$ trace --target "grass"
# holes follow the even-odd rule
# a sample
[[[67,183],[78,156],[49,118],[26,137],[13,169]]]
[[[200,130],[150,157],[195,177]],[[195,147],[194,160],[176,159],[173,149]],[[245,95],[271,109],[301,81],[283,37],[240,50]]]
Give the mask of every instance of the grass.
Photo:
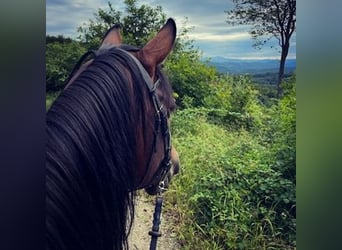
[[[295,238],[295,233],[293,228],[288,229],[283,222],[279,222],[280,212],[280,205],[275,202],[274,198],[270,197],[265,200],[268,192],[278,193],[282,187],[276,184],[278,176],[272,168],[273,155],[249,132],[242,130],[230,132],[220,126],[209,123],[203,110],[199,109],[179,110],[173,118],[172,125],[173,143],[179,153],[181,161],[181,174],[174,179],[166,196],[167,208],[176,220],[173,231],[178,232],[178,238],[183,249],[295,249],[295,243],[291,239]]]

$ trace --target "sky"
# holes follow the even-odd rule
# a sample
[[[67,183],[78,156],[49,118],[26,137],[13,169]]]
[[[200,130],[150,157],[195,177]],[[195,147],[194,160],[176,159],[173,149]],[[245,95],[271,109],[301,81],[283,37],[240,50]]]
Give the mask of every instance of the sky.
[[[226,13],[223,11],[232,9],[233,5],[231,1],[223,0],[138,0],[138,4],[145,4],[155,6],[160,5],[167,17],[171,17],[175,19],[179,31],[183,26],[183,24],[187,17],[187,27],[194,27],[188,37],[194,41],[193,45],[202,52],[204,57],[212,58],[218,56],[229,58],[242,59],[280,59],[280,54],[278,41],[274,39],[260,49],[256,49],[252,46],[254,42],[248,32],[249,26],[234,26],[226,24]],[[77,34],[77,28],[85,23],[90,19],[94,19],[94,14],[101,8],[108,11],[108,0],[46,0],[46,33],[50,35],[62,35],[66,37],[76,38]],[[296,33],[294,33],[291,39],[290,48],[288,58],[296,58]],[[123,0],[110,0],[114,9],[122,11],[124,10]],[[269,47],[273,44],[273,48]]]

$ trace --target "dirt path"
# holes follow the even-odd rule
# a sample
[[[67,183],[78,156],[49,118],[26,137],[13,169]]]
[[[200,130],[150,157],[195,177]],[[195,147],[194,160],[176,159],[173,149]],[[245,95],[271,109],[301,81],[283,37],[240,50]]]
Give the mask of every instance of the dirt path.
[[[149,250],[151,238],[147,233],[151,230],[155,203],[155,198],[151,198],[144,194],[139,194],[137,198],[135,209],[135,218],[129,241],[130,242],[129,247],[133,250]],[[163,206],[160,228],[159,227],[162,236],[158,238],[157,245],[157,250],[175,250],[180,248],[176,240],[176,235],[168,226],[172,223],[171,218],[166,215],[165,211]]]

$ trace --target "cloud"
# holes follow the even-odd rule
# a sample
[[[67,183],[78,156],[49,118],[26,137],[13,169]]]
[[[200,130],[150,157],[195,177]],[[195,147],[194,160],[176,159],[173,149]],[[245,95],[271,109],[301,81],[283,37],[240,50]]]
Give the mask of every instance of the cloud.
[[[224,11],[232,8],[234,4],[230,1],[216,0],[207,1],[209,0],[172,0],[138,0],[138,4],[146,4],[154,7],[158,5],[162,6],[164,13],[169,17],[173,17],[177,24],[178,30],[182,29],[185,18],[186,16],[188,19],[187,27],[195,27],[188,35],[190,39],[194,39],[194,45],[203,51],[204,56],[221,56],[241,58],[268,57],[279,58],[280,54],[276,49],[270,49],[268,45],[264,46],[262,50],[257,50],[252,47],[253,41],[248,33],[249,26],[231,26],[226,23],[226,15]],[[107,0],[47,0],[46,13],[46,26],[47,34],[56,35],[60,34],[74,38],[77,36],[77,28],[90,19],[94,19],[94,14],[100,8],[108,11],[108,5]],[[294,34],[291,43],[289,57],[295,57],[296,51],[296,34]],[[114,9],[123,11],[123,0],[112,0],[111,2]],[[278,47],[277,42],[274,46]]]
[[[182,17],[186,16],[190,18],[195,17],[193,18],[199,17],[199,19],[207,19],[211,17],[225,16],[224,11],[225,10],[230,8],[234,5],[228,1],[216,0],[207,1],[209,0],[189,0],[185,1],[181,0],[176,0],[172,1],[168,0],[154,0],[149,1],[145,0],[145,3],[149,2],[154,5],[161,5],[165,11],[171,14],[176,15]]]
[[[51,0],[47,2],[46,11],[46,29],[48,34],[53,35],[62,35],[71,37],[75,38],[77,34],[77,28],[90,19],[93,19],[95,12],[100,8],[105,8],[109,5],[105,1],[101,0],[74,0],[70,1],[66,0]]]
[[[245,40],[246,38],[250,38],[250,35],[247,33],[236,33],[228,34],[220,35],[222,34],[203,33],[193,33],[195,34],[190,34],[189,37],[191,39],[197,40],[201,41],[200,40],[215,42],[219,42],[224,41],[226,42],[233,41]]]

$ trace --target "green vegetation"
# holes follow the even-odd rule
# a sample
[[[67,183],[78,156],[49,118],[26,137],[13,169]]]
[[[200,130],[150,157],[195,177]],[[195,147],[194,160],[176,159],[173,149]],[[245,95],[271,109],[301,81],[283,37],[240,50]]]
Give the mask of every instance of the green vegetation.
[[[152,7],[146,4],[138,5],[138,0],[123,0],[125,7],[125,12],[123,13],[114,9],[111,3],[109,1],[108,4],[109,10],[99,9],[97,13],[95,13],[95,20],[89,20],[89,22],[78,28],[79,38],[88,49],[96,49],[100,43],[103,36],[107,30],[115,24],[121,24],[123,39],[123,43],[139,47],[145,44],[159,29],[166,21],[166,16],[163,12],[162,7],[159,5]]]
[[[256,84],[249,76],[238,76],[220,75],[215,69],[200,61],[200,52],[192,46],[192,41],[187,40],[187,33],[192,30],[184,27],[180,31],[174,51],[165,63],[165,70],[173,85],[179,110],[172,116],[172,133],[173,143],[180,155],[181,163],[181,173],[175,178],[166,195],[166,207],[164,211],[174,216],[175,231],[183,249],[296,249],[296,199],[295,195],[296,177],[296,96],[295,92],[296,80],[294,75],[282,84],[283,96],[276,100],[276,90],[267,84],[263,85]],[[77,41],[61,37],[47,37],[46,59],[47,63],[47,92],[46,107],[48,108],[64,86],[64,82],[80,55],[99,41],[102,32],[116,20],[120,20],[124,26],[134,25],[134,16],[143,19],[149,24],[149,33],[139,34],[142,40],[135,40],[128,36],[128,43],[138,46],[159,29],[159,24],[166,18],[160,6],[153,8],[137,4],[137,1],[124,1],[127,6],[125,14],[117,11],[109,4],[110,11],[99,10],[94,20],[79,29],[81,39]],[[147,19],[146,13],[149,13],[156,18]]]
[[[60,40],[47,37],[46,54],[46,91],[50,93],[60,91],[64,88],[66,79],[67,79],[77,61],[80,57],[86,50],[79,42],[73,41],[70,39],[64,39],[59,36]]]
[[[262,107],[254,103],[246,113],[234,112],[235,116],[240,118],[238,128],[235,122],[223,119],[230,111],[224,110],[201,108],[191,108],[180,110],[174,115],[172,122],[173,142],[179,153],[182,165],[182,172],[174,181],[167,195],[168,206],[173,212],[177,222],[177,230],[184,249],[294,249],[296,245],[295,240],[296,225],[295,208],[296,204],[295,195],[295,97],[294,86],[292,81],[292,89],[284,98],[269,108]],[[240,100],[234,99],[238,103],[243,103],[246,95],[239,95]],[[242,91],[233,86],[232,93]],[[213,118],[213,111],[217,115]],[[249,115],[249,119],[243,118]]]

